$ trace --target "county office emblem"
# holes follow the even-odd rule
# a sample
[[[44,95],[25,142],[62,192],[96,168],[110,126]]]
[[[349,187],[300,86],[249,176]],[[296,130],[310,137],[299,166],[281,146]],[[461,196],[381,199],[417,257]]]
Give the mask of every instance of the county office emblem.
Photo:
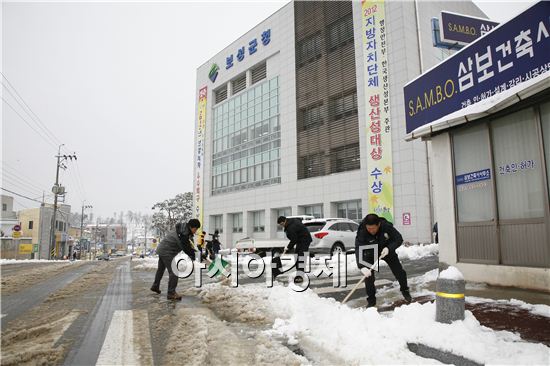
[[[217,64],[213,64],[209,72],[209,79],[214,83],[218,75],[219,68]]]

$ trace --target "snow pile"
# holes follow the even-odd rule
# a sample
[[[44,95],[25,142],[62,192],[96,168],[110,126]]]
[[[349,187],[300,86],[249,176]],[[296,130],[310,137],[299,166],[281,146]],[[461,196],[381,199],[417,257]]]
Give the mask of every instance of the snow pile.
[[[496,300],[487,298],[483,298],[471,296],[466,296],[466,302],[473,304],[492,303],[506,305],[511,306],[515,306],[528,311],[533,314],[550,318],[550,306],[542,304],[530,304],[520,300],[514,299],[508,300],[502,299]]]
[[[134,266],[134,269],[157,269],[158,265],[158,257],[147,257],[143,258],[133,258],[131,262],[136,263],[138,264]]]
[[[26,259],[22,260],[12,259],[0,259],[0,265],[18,264],[35,263],[70,263],[79,262],[79,260],[75,261],[65,260],[59,260],[37,259]]]
[[[448,268],[443,271],[439,274],[439,278],[449,280],[454,280],[458,281],[460,280],[464,280],[464,278],[462,274],[457,268],[453,266],[449,266]]]
[[[483,364],[548,364],[549,347],[524,341],[516,334],[505,331],[496,331],[480,325],[471,312],[466,312],[464,321],[457,321],[450,325],[435,322],[435,303],[422,304],[416,303],[399,307],[392,314],[380,313],[373,309],[353,309],[330,298],[322,298],[309,289],[301,294],[279,284],[270,289],[260,285],[248,285],[244,287],[232,288],[214,284],[198,290],[202,299],[213,306],[215,311],[225,319],[256,323],[273,324],[264,334],[283,343],[300,349],[308,360],[314,363],[345,364],[414,364],[435,363],[435,361],[418,357],[407,349],[407,342],[419,343],[453,353]]]
[[[448,325],[435,322],[435,304],[429,303],[423,305],[415,303],[397,308],[391,317],[380,314],[373,309],[352,309],[337,302],[333,299],[321,298],[311,291],[304,293],[297,293],[287,288],[278,286],[272,289],[269,299],[273,311],[279,318],[274,322],[273,329],[266,332],[274,336],[287,337],[289,344],[300,343],[306,354],[320,350],[330,350],[338,355],[344,363],[359,364],[414,364],[431,362],[417,356],[407,349],[407,342],[420,343],[457,354],[483,364],[519,363],[524,364],[547,364],[549,348],[541,344],[523,342],[519,336],[507,331],[494,331],[480,325],[471,312],[467,311],[465,320]]]
[[[431,243],[433,244],[421,245],[400,246],[396,251],[400,259],[404,259],[415,260],[434,255],[438,255],[439,251],[439,244]]]

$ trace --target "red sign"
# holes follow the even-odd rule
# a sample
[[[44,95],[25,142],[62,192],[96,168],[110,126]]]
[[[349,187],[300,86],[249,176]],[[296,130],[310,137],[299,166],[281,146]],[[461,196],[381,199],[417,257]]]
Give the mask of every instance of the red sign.
[[[411,214],[407,212],[408,213],[403,213],[402,217],[403,223],[403,225],[411,225]]]
[[[19,231],[21,230],[21,226],[17,224],[15,226],[14,224],[13,231]]]

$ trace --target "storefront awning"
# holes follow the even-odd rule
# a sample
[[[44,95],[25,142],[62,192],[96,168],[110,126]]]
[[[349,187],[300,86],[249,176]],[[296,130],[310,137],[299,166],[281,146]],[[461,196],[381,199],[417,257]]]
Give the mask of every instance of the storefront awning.
[[[458,125],[464,124],[487,116],[493,114],[517,103],[546,89],[550,89],[550,72],[546,72],[538,76],[527,81],[521,83],[505,91],[443,117],[430,123],[417,128],[404,137],[408,141],[419,138],[426,138],[434,134]]]

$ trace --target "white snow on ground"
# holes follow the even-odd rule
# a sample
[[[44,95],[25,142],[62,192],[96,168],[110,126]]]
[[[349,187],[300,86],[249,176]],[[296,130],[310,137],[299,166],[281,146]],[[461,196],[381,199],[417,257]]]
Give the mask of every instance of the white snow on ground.
[[[548,317],[550,317],[550,306],[542,304],[530,304],[520,300],[515,299],[507,300],[502,299],[496,300],[487,298],[483,298],[471,296],[466,296],[466,302],[474,304],[485,303],[493,303],[506,305],[515,306],[528,311],[533,314]]]
[[[400,246],[396,251],[400,259],[404,259],[415,260],[425,257],[434,255],[438,255],[439,251],[439,244],[431,243],[433,244],[421,245]]]
[[[373,309],[353,309],[338,302],[331,298],[321,298],[310,290],[303,293],[297,293],[286,287],[277,285],[271,290],[258,285],[222,290],[220,285],[214,285],[201,289],[212,295],[202,294],[216,299],[216,293],[222,291],[224,304],[255,304],[247,309],[247,313],[257,311],[259,316],[275,319],[271,328],[264,333],[277,339],[286,339],[287,344],[297,344],[308,359],[314,359],[316,355],[330,354],[348,364],[418,364],[435,362],[417,356],[408,350],[406,342],[417,342],[462,356],[483,364],[548,364],[550,348],[540,344],[525,342],[517,335],[506,331],[495,331],[480,325],[471,312],[467,311],[465,320],[447,324],[435,323],[435,303],[403,305],[395,310],[392,315],[382,314]],[[237,312],[240,307],[234,307]]]
[[[35,263],[70,263],[79,262],[80,260],[73,261],[67,260],[59,260],[37,259],[26,259],[22,260],[10,259],[0,259],[0,265],[18,264]]]
[[[156,269],[158,265],[158,257],[147,257],[143,258],[133,258],[132,261],[134,263],[139,263],[133,268],[138,269]]]
[[[452,266],[451,266],[446,269],[440,273],[439,278],[443,279],[452,280],[464,280],[464,278],[462,274],[456,267]]]

